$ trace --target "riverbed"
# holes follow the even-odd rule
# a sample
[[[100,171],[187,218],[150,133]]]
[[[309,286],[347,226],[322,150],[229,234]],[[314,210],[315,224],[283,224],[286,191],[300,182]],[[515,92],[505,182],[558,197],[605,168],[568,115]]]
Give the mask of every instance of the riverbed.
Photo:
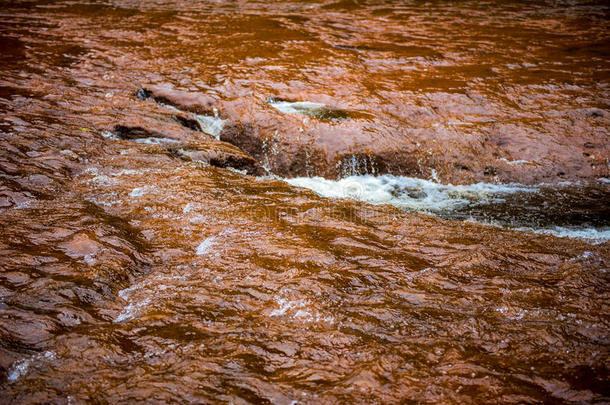
[[[261,403],[284,404],[361,403],[601,403],[609,401],[610,189],[610,8],[603,2],[421,2],[333,0],[299,1],[18,1],[6,3],[0,11],[0,227],[0,403]]]

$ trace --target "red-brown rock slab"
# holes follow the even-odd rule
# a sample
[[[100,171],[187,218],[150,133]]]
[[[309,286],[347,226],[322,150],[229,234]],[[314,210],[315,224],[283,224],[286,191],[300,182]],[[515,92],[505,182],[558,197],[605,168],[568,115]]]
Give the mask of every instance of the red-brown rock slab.
[[[333,100],[322,95],[290,94],[281,98],[263,98],[249,95],[227,100],[215,98],[202,93],[194,93],[174,89],[169,85],[145,85],[139,94],[187,112],[220,117],[224,122],[219,138],[240,148],[273,173],[286,177],[315,176],[334,178],[355,174],[392,174],[427,178],[437,176],[442,180],[456,182],[496,181],[530,183],[572,180],[589,180],[609,175],[607,159],[610,154],[610,138],[601,123],[609,124],[610,116],[601,110],[570,111],[567,116],[531,125],[533,118],[524,113],[521,121],[515,119],[508,123],[506,113],[481,96],[438,93],[429,102],[430,107],[424,107],[396,98],[396,105],[374,106],[368,111],[333,105]],[[272,105],[273,103],[311,103],[313,110],[284,112]],[[482,129],[476,129],[473,124],[480,121],[488,122]]]

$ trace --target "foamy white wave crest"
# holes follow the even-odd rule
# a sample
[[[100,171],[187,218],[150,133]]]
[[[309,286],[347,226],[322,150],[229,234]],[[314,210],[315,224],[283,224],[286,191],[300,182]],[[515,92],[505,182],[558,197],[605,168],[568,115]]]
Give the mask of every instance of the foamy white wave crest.
[[[433,181],[401,176],[385,175],[379,176],[359,175],[346,177],[338,181],[328,180],[320,177],[284,179],[288,184],[309,189],[321,196],[331,198],[348,198],[372,204],[388,204],[402,209],[439,215],[450,219],[453,211],[475,206],[482,207],[486,205],[505,201],[508,195],[518,193],[529,193],[541,191],[539,187],[514,184],[503,185],[499,184],[481,183],[466,185],[444,185]],[[507,224],[482,217],[470,218],[470,221],[488,225],[508,227],[514,229],[571,238],[584,239],[596,244],[610,240],[610,227],[595,228],[588,226],[518,227],[518,218],[507,218]],[[555,187],[572,185],[563,183]]]
[[[321,111],[325,106],[322,104],[304,101],[300,102],[278,101],[270,101],[269,104],[278,110],[284,113],[289,114],[298,114],[311,115],[312,112]]]
[[[349,198],[373,204],[389,204],[404,209],[432,213],[456,209],[472,203],[487,202],[501,199],[503,195],[519,192],[535,192],[538,188],[519,185],[504,185],[485,183],[480,183],[469,185],[445,185],[422,179],[400,176],[386,175],[378,176],[364,175],[362,176],[350,176],[337,181],[329,180],[320,177],[308,178],[303,177],[284,180],[292,185],[310,189],[322,197],[337,198]]]
[[[517,228],[517,230],[526,231],[530,231],[535,233],[552,235],[559,237],[564,237],[576,239],[586,239],[594,244],[598,244],[610,241],[610,227],[597,228],[589,227],[569,227],[557,226],[550,228],[535,229],[529,227]]]

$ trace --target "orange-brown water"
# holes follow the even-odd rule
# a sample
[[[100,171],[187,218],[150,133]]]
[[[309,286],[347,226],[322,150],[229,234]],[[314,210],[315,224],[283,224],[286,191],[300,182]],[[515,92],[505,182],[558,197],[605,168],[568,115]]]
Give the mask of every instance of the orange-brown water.
[[[609,224],[608,148],[610,144],[609,9],[603,2],[376,2],[352,1],[113,1],[6,1],[0,12],[0,176],[0,403],[124,403],[137,402],[256,403],[559,403],[609,401],[610,253],[608,241],[548,236],[467,222],[468,218],[512,227],[589,226],[606,232]],[[247,120],[271,113],[279,120],[259,123],[266,130],[290,133],[266,99],[272,97],[318,102],[358,112],[355,123],[302,121],[303,128],[345,127],[354,139],[322,138],[329,153],[363,145],[372,150],[412,150],[419,164],[409,174],[446,181],[548,183],[531,192],[435,213],[445,219],[387,205],[325,198],[269,175],[254,177],[227,168],[237,162],[206,164],[187,158],[194,153],[226,153],[246,160],[247,144],[232,146],[180,124],[172,107],[133,96],[142,86],[153,83],[208,96]],[[279,176],[330,173],[315,159],[300,161],[282,173],[283,140],[254,158]],[[123,139],[113,132],[117,125],[149,127],[171,140]]]

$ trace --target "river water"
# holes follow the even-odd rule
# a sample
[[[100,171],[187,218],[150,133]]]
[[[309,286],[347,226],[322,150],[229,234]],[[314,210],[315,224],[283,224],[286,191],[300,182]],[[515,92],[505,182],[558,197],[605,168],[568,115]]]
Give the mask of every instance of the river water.
[[[609,402],[610,284],[610,185],[608,164],[610,143],[609,7],[602,1],[529,2],[469,1],[452,2],[324,0],[310,1],[20,1],[4,2],[0,11],[0,225],[0,403],[261,403],[284,404],[355,403],[596,403]],[[207,96],[219,103],[210,114],[195,114],[140,89],[148,85],[169,85],[182,91]],[[222,127],[237,116],[275,135],[256,154],[245,139],[223,138]],[[296,127],[324,144],[332,162],[310,156],[286,164]],[[417,164],[391,166],[389,158],[402,161],[401,151],[418,156]],[[371,154],[340,151],[360,145]],[[260,166],[247,175],[243,162]]]

